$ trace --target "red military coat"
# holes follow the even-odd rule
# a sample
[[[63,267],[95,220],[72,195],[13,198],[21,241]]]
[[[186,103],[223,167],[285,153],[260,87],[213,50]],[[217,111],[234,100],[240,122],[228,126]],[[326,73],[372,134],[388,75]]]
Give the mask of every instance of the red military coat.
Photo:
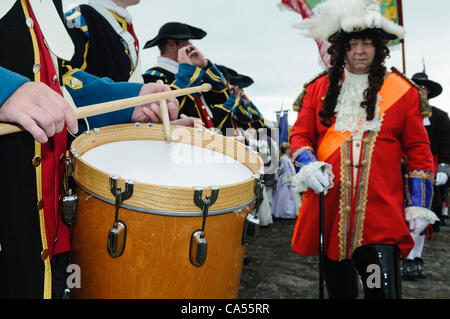
[[[433,179],[433,163],[426,131],[423,124],[418,91],[411,83],[396,73],[391,73],[386,79],[379,93],[381,97],[380,108],[381,132],[366,131],[358,149],[353,149],[350,134],[346,135],[328,128],[322,125],[318,113],[322,107],[322,99],[326,94],[329,84],[328,75],[320,77],[306,88],[302,105],[290,136],[291,149],[296,160],[309,159],[323,161],[332,165],[334,187],[329,189],[324,202],[325,215],[324,230],[326,255],[333,260],[342,260],[350,258],[355,249],[363,245],[374,244],[397,244],[403,256],[407,256],[414,243],[404,219],[405,199],[401,168],[401,159],[405,154],[410,188],[406,192],[409,205],[429,208],[429,193],[423,192],[425,188],[429,189]],[[318,234],[319,204],[318,195],[309,189],[303,195],[303,200],[292,240],[293,251],[303,255],[318,255]],[[361,151],[361,161],[356,180],[353,176],[353,167],[351,151]],[[351,190],[355,185],[357,191],[353,197]],[[304,156],[304,151],[308,151],[308,156]],[[335,115],[332,120],[334,125]]]

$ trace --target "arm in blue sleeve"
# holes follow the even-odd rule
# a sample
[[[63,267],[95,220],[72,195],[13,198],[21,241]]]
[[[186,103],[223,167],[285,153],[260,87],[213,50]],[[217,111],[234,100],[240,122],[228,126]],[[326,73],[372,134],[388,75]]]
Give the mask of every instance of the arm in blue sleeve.
[[[3,104],[20,86],[29,81],[29,79],[19,74],[6,69],[0,66],[0,80],[1,84],[0,97],[0,108]]]
[[[83,71],[79,70],[74,70],[63,75],[63,81],[74,102],[77,107],[81,107],[93,104],[128,98],[138,96],[143,84],[124,82],[115,82],[108,78],[99,78]],[[128,108],[126,109],[90,117],[87,119],[91,128],[126,123],[130,122],[134,108]]]

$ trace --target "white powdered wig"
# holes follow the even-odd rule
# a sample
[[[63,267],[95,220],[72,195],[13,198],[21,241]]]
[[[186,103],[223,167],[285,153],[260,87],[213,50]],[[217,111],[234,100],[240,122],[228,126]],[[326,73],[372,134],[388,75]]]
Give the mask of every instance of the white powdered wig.
[[[317,13],[315,16],[305,19],[301,22],[293,26],[297,28],[309,31],[305,36],[320,40],[328,40],[330,36],[341,30],[348,33],[360,31],[369,28],[379,28],[399,39],[403,39],[405,31],[403,27],[389,20],[381,15],[379,3],[375,0],[329,0],[320,4],[314,9]]]

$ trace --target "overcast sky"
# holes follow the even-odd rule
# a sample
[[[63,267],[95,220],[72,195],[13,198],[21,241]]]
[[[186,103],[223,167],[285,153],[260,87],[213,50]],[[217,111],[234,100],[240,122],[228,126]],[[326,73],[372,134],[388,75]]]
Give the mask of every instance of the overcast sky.
[[[141,0],[140,4],[128,8],[134,19],[134,25],[141,47],[150,39],[155,37],[160,27],[166,22],[175,21],[186,23],[201,28],[207,32],[207,37],[193,42],[211,62],[225,65],[253,78],[255,83],[245,91],[267,119],[275,120],[275,111],[283,107],[290,110],[304,83],[322,71],[317,47],[314,41],[303,37],[299,30],[292,28],[293,24],[301,20],[300,14],[287,10],[279,10],[278,5],[282,0]],[[403,4],[405,29],[406,73],[409,77],[423,69],[422,58],[425,59],[427,73],[431,79],[441,84],[445,88],[440,96],[430,100],[431,104],[450,112],[450,81],[449,72],[450,66],[448,33],[450,29],[450,0],[404,0]],[[142,51],[143,71],[155,65],[159,50],[155,47]],[[403,72],[401,47],[391,48],[391,57],[385,64],[389,67],[394,66]],[[66,8],[87,1],[73,0],[62,0]],[[289,122],[294,123],[297,113],[290,111]]]

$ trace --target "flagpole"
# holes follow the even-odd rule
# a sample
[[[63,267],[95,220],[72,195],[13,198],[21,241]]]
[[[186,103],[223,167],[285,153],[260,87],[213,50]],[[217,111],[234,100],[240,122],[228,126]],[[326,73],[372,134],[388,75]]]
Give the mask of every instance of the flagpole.
[[[403,17],[402,0],[397,0],[397,4],[398,16],[399,24],[400,26],[404,26]],[[406,66],[405,47],[405,42],[403,38],[402,40],[400,40],[402,47],[402,53],[403,69],[403,73],[406,74]]]

